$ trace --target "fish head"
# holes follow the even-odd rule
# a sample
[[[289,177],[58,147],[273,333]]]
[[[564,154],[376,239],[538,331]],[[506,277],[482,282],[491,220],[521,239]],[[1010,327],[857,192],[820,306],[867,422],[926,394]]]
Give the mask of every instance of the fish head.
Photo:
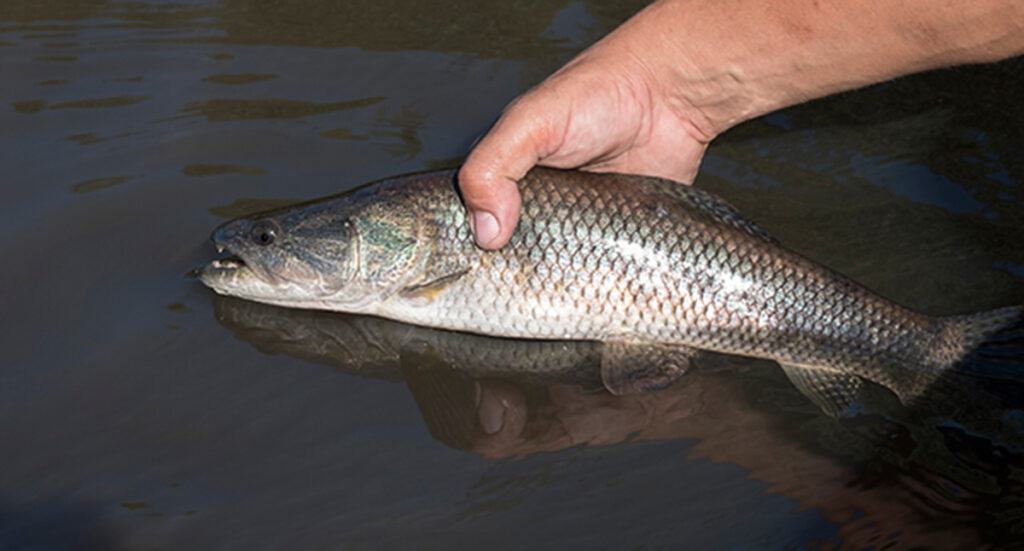
[[[357,201],[342,199],[241,218],[223,224],[214,231],[212,239],[218,250],[228,251],[231,256],[211,262],[199,270],[200,281],[220,294],[283,306],[317,308],[353,312],[371,312],[374,305],[399,288],[410,277],[412,264],[418,259],[419,220],[407,207],[385,201]]]
[[[264,213],[232,220],[215,229],[211,238],[218,250],[230,252],[229,257],[212,261],[200,270],[199,279],[220,294],[276,304],[300,307],[339,293],[353,278],[358,260],[358,243],[352,223],[344,209],[314,208],[307,207]]]

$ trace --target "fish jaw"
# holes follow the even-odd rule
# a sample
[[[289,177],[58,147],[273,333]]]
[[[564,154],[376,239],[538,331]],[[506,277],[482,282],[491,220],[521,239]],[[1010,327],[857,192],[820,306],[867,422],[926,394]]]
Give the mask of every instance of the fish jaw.
[[[267,270],[253,269],[259,264],[248,257],[246,248],[238,243],[245,238],[246,229],[243,222],[235,220],[225,224],[217,228],[211,237],[213,244],[220,254],[227,252],[229,256],[213,260],[199,269],[199,280],[219,294],[257,300],[262,296],[269,297],[281,292]]]
[[[199,269],[198,276],[201,282],[219,294],[283,306],[304,307],[306,303],[313,302],[308,290],[300,287],[294,282],[277,277],[261,263],[260,258],[254,258],[250,247],[245,246],[248,223],[237,219],[216,229],[211,238],[218,253],[229,253],[226,257],[213,260]]]
[[[320,296],[310,292],[307,288],[290,281],[281,281],[273,284],[264,279],[247,265],[233,257],[215,260],[199,268],[198,276],[201,282],[218,294],[284,307],[303,308],[350,312],[373,313],[376,304],[345,302],[340,304],[328,296]]]
[[[262,298],[270,298],[281,293],[279,286],[272,284],[258,274],[240,257],[232,255],[226,258],[214,260],[200,268],[198,276],[201,282],[219,294],[261,301]]]
[[[281,253],[263,249],[252,241],[253,227],[268,224],[267,219],[256,217],[233,219],[214,230],[211,239],[218,253],[229,253],[227,257],[215,259],[198,270],[198,278],[218,294],[283,306],[298,307],[318,307],[316,303],[323,298],[322,281],[314,278],[290,278],[281,273],[280,267],[286,265],[287,261],[281,259]],[[272,221],[274,228],[280,231],[277,223]]]
[[[219,241],[218,236],[215,232],[214,245],[220,253],[228,252],[229,256],[212,261],[198,269],[197,275],[201,282],[218,294],[284,307],[312,309],[369,314],[376,314],[381,304],[379,297],[354,283],[338,291],[325,288],[321,282],[295,281],[276,276],[267,269],[259,269],[259,260],[247,260],[245,252],[235,250],[229,245]]]

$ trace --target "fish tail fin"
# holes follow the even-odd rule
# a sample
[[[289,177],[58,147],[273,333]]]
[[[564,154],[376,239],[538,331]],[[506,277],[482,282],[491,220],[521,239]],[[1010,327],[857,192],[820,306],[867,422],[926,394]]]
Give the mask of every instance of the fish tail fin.
[[[952,353],[952,357],[945,358],[945,367],[951,367],[956,371],[980,376],[1024,380],[1024,306],[1012,306],[974,314],[945,317],[947,350]]]
[[[992,405],[1003,396],[1010,396],[1024,388],[1024,306],[1014,306],[968,315],[933,318],[927,331],[922,332],[916,347],[921,355],[914,359],[912,370],[905,362],[873,364],[874,369],[868,369],[860,375],[888,389],[906,406],[914,403],[933,387],[958,389],[971,388],[971,399],[984,397],[985,405]],[[841,417],[857,413],[866,401],[878,398],[857,374],[833,368],[780,362],[785,373],[795,386],[827,415]],[[886,375],[877,379],[864,373],[881,373]]]

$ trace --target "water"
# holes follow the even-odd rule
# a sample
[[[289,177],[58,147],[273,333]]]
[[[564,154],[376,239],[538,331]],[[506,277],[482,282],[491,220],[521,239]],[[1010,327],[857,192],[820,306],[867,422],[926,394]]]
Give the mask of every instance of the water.
[[[213,257],[208,232],[224,218],[276,201],[321,196],[393,174],[455,164],[506,103],[640,7],[642,3],[560,2],[473,3],[237,1],[139,2],[6,0],[0,10],[0,151],[3,354],[0,375],[0,549],[639,548],[749,549],[1012,548],[1024,529],[1021,408],[907,409],[888,403],[841,422],[822,416],[771,363],[721,359],[666,391],[614,399],[577,374],[536,379],[446,368],[451,357],[421,343],[394,349],[374,326],[342,317],[261,310],[220,302],[185,272]],[[1024,185],[1024,109],[1019,100],[1024,65],[1019,60],[920,75],[804,105],[745,124],[714,142],[698,184],[723,195],[785,243],[907,306],[935,314],[961,313],[1024,302]],[[362,324],[361,333],[341,340],[331,336]]]

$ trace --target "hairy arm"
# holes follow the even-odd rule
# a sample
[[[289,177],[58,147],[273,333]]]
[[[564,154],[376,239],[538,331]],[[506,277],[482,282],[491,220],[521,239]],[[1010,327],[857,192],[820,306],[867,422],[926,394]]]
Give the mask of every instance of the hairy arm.
[[[1019,0],[778,0],[658,0],[508,106],[500,119],[470,154],[458,175],[478,243],[485,248],[503,247],[515,227],[520,205],[516,182],[534,165],[639,173],[692,182],[709,141],[736,124],[786,106],[906,74],[950,65],[994,61],[1024,52],[1024,3]]]

